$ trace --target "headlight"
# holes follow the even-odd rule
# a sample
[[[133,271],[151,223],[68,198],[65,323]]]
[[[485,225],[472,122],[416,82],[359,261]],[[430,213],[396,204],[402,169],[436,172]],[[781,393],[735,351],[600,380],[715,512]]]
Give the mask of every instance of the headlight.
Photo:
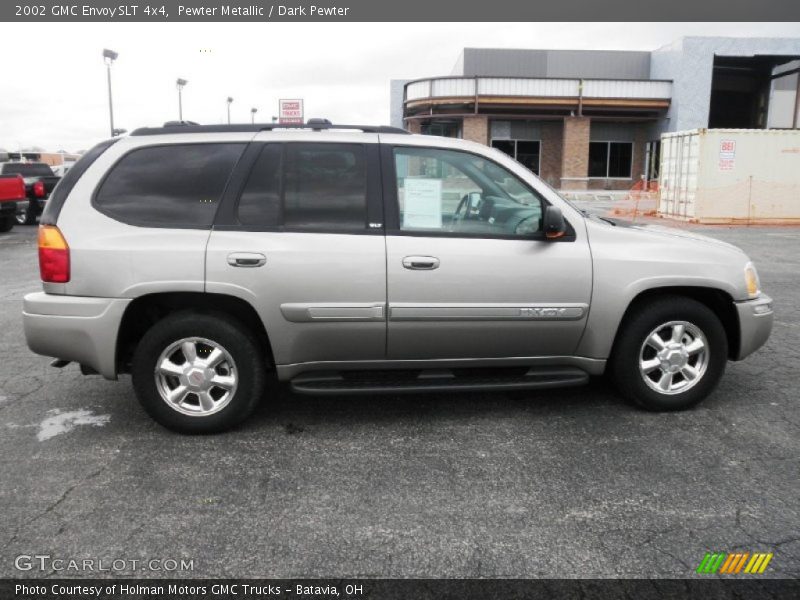
[[[745,268],[745,279],[748,295],[751,297],[756,297],[760,292],[760,284],[756,269],[752,263],[748,263]]]

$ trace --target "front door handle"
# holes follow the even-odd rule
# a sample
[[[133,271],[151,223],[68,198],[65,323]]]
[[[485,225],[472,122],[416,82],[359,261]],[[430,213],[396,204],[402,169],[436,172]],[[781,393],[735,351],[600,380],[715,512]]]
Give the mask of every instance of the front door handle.
[[[402,259],[403,268],[414,270],[429,270],[438,269],[440,262],[438,258],[429,256],[407,256]]]
[[[263,266],[266,262],[266,258],[263,254],[246,252],[236,252],[228,255],[227,260],[228,264],[235,267],[243,267],[250,268]]]

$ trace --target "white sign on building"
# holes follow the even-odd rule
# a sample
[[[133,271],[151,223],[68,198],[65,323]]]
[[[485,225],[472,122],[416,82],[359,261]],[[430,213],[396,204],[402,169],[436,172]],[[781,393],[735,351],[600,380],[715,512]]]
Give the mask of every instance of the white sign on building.
[[[304,124],[303,99],[281,99],[279,102],[279,116],[278,120],[280,124]]]

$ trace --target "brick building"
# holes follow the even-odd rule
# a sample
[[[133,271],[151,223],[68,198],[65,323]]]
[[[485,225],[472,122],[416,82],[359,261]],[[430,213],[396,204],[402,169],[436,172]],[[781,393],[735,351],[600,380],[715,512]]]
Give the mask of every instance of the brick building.
[[[450,76],[414,80],[393,80],[391,84],[391,124],[419,133],[469,139],[495,147],[518,159],[554,187],[569,190],[594,189],[628,189],[643,176],[649,179],[657,177],[660,133],[706,127],[755,128],[797,128],[800,124],[800,38],[721,38],[687,37],[653,51],[628,51],[463,49]]]

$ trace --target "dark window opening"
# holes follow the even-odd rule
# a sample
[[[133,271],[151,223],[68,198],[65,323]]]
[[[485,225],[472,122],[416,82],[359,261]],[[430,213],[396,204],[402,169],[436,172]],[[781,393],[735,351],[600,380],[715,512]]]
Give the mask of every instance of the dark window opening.
[[[209,228],[213,221],[220,199],[232,170],[244,149],[245,144],[195,144],[158,146],[136,149],[124,156],[112,169],[98,190],[94,202],[98,209],[111,217],[124,222],[160,227]]]
[[[280,221],[280,184],[282,160],[282,147],[278,144],[270,144],[264,146],[249,176],[239,201],[238,208],[238,217],[241,224],[263,226],[276,226]]]
[[[758,55],[746,57],[726,56],[715,56],[713,65],[708,128],[737,128],[762,129],[768,127],[768,116],[771,102],[775,100],[770,94],[774,68],[799,58],[795,56],[779,56]]]
[[[540,171],[540,151],[541,145],[539,141],[523,140],[492,140],[491,146],[496,148],[513,158],[519,162],[534,173],[538,175]]]
[[[287,228],[332,231],[365,230],[366,224],[367,184],[365,146],[352,144],[312,144],[290,143],[285,145],[273,144],[264,147],[251,172],[239,202],[238,215],[241,224],[255,226],[283,226]]]
[[[589,142],[589,161],[588,176],[592,178],[630,178],[632,170],[633,142]]]
[[[454,121],[435,121],[427,123],[421,123],[421,134],[454,138],[461,138],[461,123]]]

